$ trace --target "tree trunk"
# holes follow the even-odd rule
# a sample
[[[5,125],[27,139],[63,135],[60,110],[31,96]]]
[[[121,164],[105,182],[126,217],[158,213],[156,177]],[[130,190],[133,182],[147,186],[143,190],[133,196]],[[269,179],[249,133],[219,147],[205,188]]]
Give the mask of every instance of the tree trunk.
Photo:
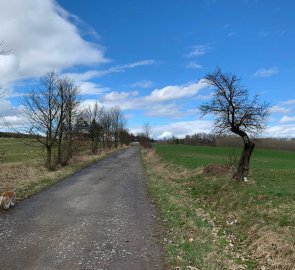
[[[61,124],[59,133],[58,144],[58,150],[57,161],[61,166],[62,164],[62,146],[63,130],[63,124]]]
[[[253,150],[255,146],[255,143],[254,143],[249,140],[246,144],[244,141],[244,146],[243,150],[239,163],[237,170],[234,175],[233,178],[235,180],[240,181],[244,181],[244,177],[247,177],[249,172],[249,168],[250,160]]]
[[[49,170],[52,170],[52,148],[49,146],[46,147],[47,153],[46,165]]]

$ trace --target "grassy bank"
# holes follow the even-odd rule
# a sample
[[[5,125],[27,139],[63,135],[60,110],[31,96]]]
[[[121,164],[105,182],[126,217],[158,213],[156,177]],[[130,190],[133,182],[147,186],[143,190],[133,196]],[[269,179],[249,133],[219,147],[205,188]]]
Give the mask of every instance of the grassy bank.
[[[37,144],[28,143],[18,139],[10,138],[0,138],[0,152],[4,153],[4,161],[0,163],[0,191],[1,193],[7,190],[14,190],[17,194],[17,198],[20,200],[32,195],[33,194],[40,191],[45,188],[51,186],[65,177],[72,174],[104,157],[115,150],[108,150],[102,151],[95,155],[91,155],[85,147],[81,147],[81,151],[77,152],[70,161],[68,166],[63,167],[59,167],[54,171],[48,171],[44,165],[44,150]]]
[[[202,168],[211,163],[228,163],[229,157],[236,157],[240,154],[240,150],[220,147],[203,147],[176,145],[156,145],[155,148],[158,155],[152,152],[145,152],[144,159],[149,179],[149,190],[157,203],[171,233],[166,235],[165,245],[171,267],[179,267],[184,270],[188,266],[192,266],[198,269],[294,269],[295,261],[294,253],[295,241],[295,165],[295,152],[288,152],[256,149],[253,156],[251,174],[247,183],[236,183],[227,178],[217,177],[207,177],[202,174]]]

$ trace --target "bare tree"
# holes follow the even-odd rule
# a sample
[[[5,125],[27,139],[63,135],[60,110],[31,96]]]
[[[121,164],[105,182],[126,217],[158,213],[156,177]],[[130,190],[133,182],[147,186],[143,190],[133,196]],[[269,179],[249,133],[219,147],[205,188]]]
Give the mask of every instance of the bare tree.
[[[69,78],[64,77],[57,79],[58,94],[59,108],[60,111],[59,116],[59,120],[61,123],[59,127],[58,141],[57,148],[57,159],[58,163],[62,165],[68,162],[68,160],[72,157],[73,145],[73,122],[74,118],[77,113],[77,109],[80,102],[78,98],[79,91],[79,87],[75,83],[74,81]]]
[[[126,121],[120,108],[120,107],[117,106],[112,108],[111,107],[110,112],[109,111],[112,121],[112,131],[114,139],[114,142],[115,148],[118,148],[119,138],[120,140],[119,134],[120,136],[120,130],[124,128],[126,124]]]
[[[39,143],[45,146],[47,155],[46,156],[46,164],[47,168],[51,170],[54,169],[54,166],[52,158],[53,154],[53,146],[56,141],[61,123],[60,118],[60,110],[58,92],[57,81],[57,77],[54,71],[47,73],[47,75],[41,79],[41,86],[37,90],[33,90],[29,92],[27,96],[24,97],[23,104],[25,107],[25,113],[30,123],[30,131],[31,135],[35,136]]]
[[[214,88],[214,93],[211,101],[200,106],[199,108],[203,115],[212,113],[216,116],[215,125],[215,131],[220,134],[231,132],[241,137],[244,144],[243,151],[240,158],[238,168],[232,177],[236,180],[243,180],[248,174],[251,155],[255,145],[250,136],[262,131],[265,127],[267,119],[269,115],[269,104],[265,102],[261,102],[256,95],[251,101],[247,90],[240,85],[240,80],[236,75],[223,73],[219,67],[214,73],[209,73],[205,78],[206,82]]]
[[[142,127],[142,134],[148,139],[150,139],[152,128],[150,122],[145,122]]]
[[[89,107],[84,114],[85,114],[86,121],[89,123],[89,135],[91,142],[91,150],[92,154],[97,153],[99,144],[103,137],[103,131],[101,122],[101,118],[103,114],[104,110],[104,108],[99,106],[98,102],[96,101],[92,107],[90,105]]]

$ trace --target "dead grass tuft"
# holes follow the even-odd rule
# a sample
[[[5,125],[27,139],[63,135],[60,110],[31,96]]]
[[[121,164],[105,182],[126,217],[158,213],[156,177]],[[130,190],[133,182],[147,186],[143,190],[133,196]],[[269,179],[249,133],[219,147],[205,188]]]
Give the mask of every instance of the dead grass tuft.
[[[0,183],[1,183],[0,187],[0,191],[1,193],[8,190],[14,190],[19,186],[25,186],[25,185],[34,181],[39,177],[43,176],[47,171],[47,170],[42,164],[36,163],[28,163],[17,162],[13,163],[6,163],[2,165],[1,166]]]
[[[231,176],[233,172],[233,168],[231,166],[227,166],[222,164],[209,164],[203,169],[203,173],[208,176]]]
[[[295,251],[293,246],[285,239],[286,235],[280,234],[276,232],[270,231],[261,231],[261,230],[252,234],[249,240],[252,242],[249,248],[252,257],[258,261],[261,269],[274,270],[294,270],[295,262]]]
[[[187,169],[180,166],[170,164],[162,162],[161,158],[157,155],[154,149],[144,149],[143,152],[146,157],[147,158],[149,163],[153,168],[153,170],[156,174],[169,176],[170,179],[177,180],[185,179],[198,175],[202,174],[202,170],[201,168],[193,169]]]

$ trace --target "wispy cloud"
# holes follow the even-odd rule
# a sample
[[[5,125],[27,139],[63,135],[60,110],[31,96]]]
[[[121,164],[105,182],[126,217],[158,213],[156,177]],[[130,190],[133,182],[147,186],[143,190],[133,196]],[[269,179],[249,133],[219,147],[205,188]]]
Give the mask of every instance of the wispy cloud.
[[[205,55],[210,49],[211,51],[211,46],[208,44],[205,44],[201,45],[196,45],[191,47],[191,51],[186,55],[186,57],[191,58],[199,57],[200,56]]]
[[[276,105],[274,107],[273,105],[270,109],[270,112],[273,113],[284,113],[284,114],[289,112],[292,110],[289,108],[284,107]]]
[[[106,87],[102,87],[99,85],[95,83],[91,82],[81,82],[79,86],[80,94],[83,95],[96,95],[101,94],[105,92],[110,90],[110,89]]]
[[[102,77],[110,74],[115,73],[125,72],[126,70],[135,68],[141,66],[151,65],[155,63],[155,60],[149,59],[145,60],[143,60],[130,63],[123,65],[116,65],[104,70],[90,70],[86,72],[82,73],[65,73],[64,75],[72,78],[78,81],[84,81],[89,80],[93,78]]]
[[[281,103],[283,104],[290,105],[295,105],[295,99],[290,99],[292,100],[288,100]]]
[[[270,77],[274,75],[278,74],[279,71],[278,68],[274,67],[273,68],[265,69],[267,68],[262,68],[256,71],[253,75],[253,76],[258,77],[264,78],[266,77]]]
[[[291,117],[284,115],[279,121],[280,123],[284,123],[295,122],[295,116]]]
[[[150,116],[167,116],[177,118],[183,116],[183,111],[182,113],[179,109],[179,106],[175,104],[157,104],[150,106],[148,110],[146,111],[145,115]]]
[[[149,80],[144,80],[142,81],[136,82],[131,85],[133,87],[148,88],[150,88],[153,84],[153,82]]]
[[[198,62],[192,61],[190,61],[186,66],[187,68],[194,69],[201,69],[204,67],[202,65],[197,63]]]

